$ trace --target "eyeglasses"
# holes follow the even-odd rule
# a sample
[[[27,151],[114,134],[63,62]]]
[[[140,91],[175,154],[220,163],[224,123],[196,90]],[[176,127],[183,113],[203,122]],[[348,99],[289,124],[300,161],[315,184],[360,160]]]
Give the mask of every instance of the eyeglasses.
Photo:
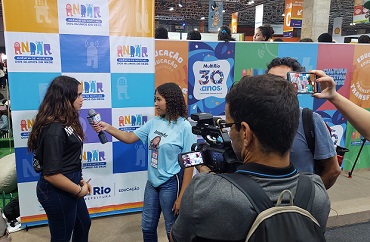
[[[220,123],[220,128],[224,129],[225,128],[230,128],[231,126],[236,124],[239,125],[242,123],[240,122],[234,122],[232,123]]]

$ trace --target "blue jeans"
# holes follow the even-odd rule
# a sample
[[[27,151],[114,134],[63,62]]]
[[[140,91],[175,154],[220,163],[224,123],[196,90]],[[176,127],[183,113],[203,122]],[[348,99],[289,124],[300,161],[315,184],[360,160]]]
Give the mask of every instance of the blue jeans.
[[[51,236],[51,242],[58,241],[69,242],[73,233],[72,242],[87,242],[91,222],[84,198],[77,198],[73,195],[60,189],[55,187],[45,180],[41,175],[37,185],[37,196],[40,203],[43,207],[48,218],[49,229]],[[75,183],[78,184],[81,178],[81,170],[64,175]]]
[[[144,242],[157,242],[158,238],[157,229],[161,211],[164,217],[167,236],[169,239],[170,230],[177,217],[172,210],[172,208],[178,196],[181,187],[183,175],[183,171],[182,171],[176,175],[172,177],[166,182],[158,187],[153,187],[149,181],[147,181],[144,196],[144,205],[142,215],[142,229]]]

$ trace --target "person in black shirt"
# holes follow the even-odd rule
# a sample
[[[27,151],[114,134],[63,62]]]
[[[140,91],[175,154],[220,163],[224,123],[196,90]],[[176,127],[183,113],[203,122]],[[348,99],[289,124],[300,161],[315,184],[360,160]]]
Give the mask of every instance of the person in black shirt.
[[[28,150],[34,153],[40,164],[41,172],[39,180],[37,184],[37,196],[47,215],[51,237],[51,241],[70,241],[73,231],[73,236],[72,241],[88,241],[88,235],[91,223],[84,196],[91,193],[91,185],[82,178],[81,166],[82,150],[84,134],[79,119],[78,111],[81,109],[83,101],[81,83],[72,77],[64,76],[58,76],[51,83],[39,108],[34,125],[28,140]]]

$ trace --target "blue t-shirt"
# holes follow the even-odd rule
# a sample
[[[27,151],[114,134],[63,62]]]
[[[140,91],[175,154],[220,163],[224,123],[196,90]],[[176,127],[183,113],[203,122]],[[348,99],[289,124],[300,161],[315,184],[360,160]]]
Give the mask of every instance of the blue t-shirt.
[[[191,124],[185,119],[181,117],[176,122],[167,120],[158,116],[157,116],[146,123],[134,132],[143,143],[147,143],[149,148],[148,157],[148,179],[154,187],[157,187],[164,183],[180,171],[181,168],[178,163],[178,154],[191,151],[191,147],[196,141],[196,136],[192,132]]]
[[[302,120],[302,108],[300,108],[300,114],[298,130],[293,142],[293,144],[290,153],[290,160],[294,165],[298,171],[303,172],[315,173],[314,172],[315,165],[313,160],[321,160],[330,158],[336,155],[335,147],[328,130],[321,116],[313,111],[313,116],[315,136],[315,151],[313,156],[309,148],[305,137],[303,125]]]

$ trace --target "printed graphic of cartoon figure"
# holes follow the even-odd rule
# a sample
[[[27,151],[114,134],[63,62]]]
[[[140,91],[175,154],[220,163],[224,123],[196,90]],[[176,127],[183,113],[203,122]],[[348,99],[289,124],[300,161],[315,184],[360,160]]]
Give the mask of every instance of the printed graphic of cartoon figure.
[[[46,23],[51,23],[51,22],[48,18],[48,11],[47,0],[35,0],[35,3],[34,7],[36,11],[36,19],[37,23],[43,23],[43,19],[42,21],[41,16],[43,16]]]
[[[31,55],[35,55],[36,53],[36,47],[35,43],[31,42],[30,43],[30,51]]]
[[[98,150],[93,150],[93,161],[98,161]]]
[[[136,45],[136,57],[141,57],[141,45]]]
[[[213,18],[212,26],[217,27],[219,25],[220,19],[220,14],[218,5],[215,2],[215,6],[213,11],[214,13],[214,14],[212,18]]]
[[[104,92],[103,88],[103,84],[100,82],[98,82],[97,85],[97,93],[101,93]]]
[[[90,82],[90,90],[92,93],[96,93],[96,82],[97,81],[93,80],[91,81]]]
[[[128,84],[126,78],[122,77],[120,77],[117,81],[117,87],[116,85],[117,90],[117,94],[118,100],[123,100],[123,96],[126,98],[124,99],[129,99],[128,92]]]
[[[124,117],[123,116],[119,116],[119,122],[118,126],[121,127],[125,125]]]
[[[81,17],[85,17],[86,15],[86,6],[85,5],[81,5]]]
[[[93,16],[93,12],[92,14],[93,11],[92,4],[87,4],[87,17],[88,17],[92,18]]]
[[[71,4],[66,4],[66,15],[69,16],[73,16],[72,9],[72,8]]]
[[[105,152],[104,151],[100,151],[99,154],[99,161],[101,161],[106,160],[105,156]]]
[[[160,136],[156,136],[150,141],[149,150],[151,150],[151,165],[153,168],[157,168],[158,166],[158,152],[159,146],[161,139],[161,137]]]
[[[117,56],[119,57],[123,57],[123,49],[121,45],[120,44],[117,48]]]
[[[136,146],[136,161],[135,165],[138,166],[145,167],[145,149],[143,145],[141,144]]]
[[[20,127],[21,125],[21,131],[28,131],[26,120],[21,120]]]
[[[130,57],[134,57],[135,55],[135,46],[130,46]]]
[[[84,86],[84,91],[85,93],[89,93],[90,91],[90,83],[88,82],[84,82],[83,88]]]
[[[39,55],[43,55],[43,42],[42,41],[40,42],[36,41],[37,47],[37,54]]]
[[[20,43],[19,42],[15,42],[14,45],[14,47],[15,55],[20,54],[22,54],[20,46]]]
[[[141,50],[142,52],[142,57],[148,57],[147,48],[146,46],[141,48],[143,49]]]
[[[90,152],[87,152],[87,162],[91,162],[92,160],[93,155],[92,152],[88,151]]]
[[[94,68],[98,68],[98,52],[97,50],[98,44],[97,40],[95,43],[92,41],[86,41],[85,45],[87,48],[87,62],[86,66],[91,66]]]
[[[96,6],[94,8],[94,18],[101,18],[100,11],[100,7]]]
[[[44,44],[44,55],[51,55],[52,53],[51,52],[51,48],[50,44]]]

